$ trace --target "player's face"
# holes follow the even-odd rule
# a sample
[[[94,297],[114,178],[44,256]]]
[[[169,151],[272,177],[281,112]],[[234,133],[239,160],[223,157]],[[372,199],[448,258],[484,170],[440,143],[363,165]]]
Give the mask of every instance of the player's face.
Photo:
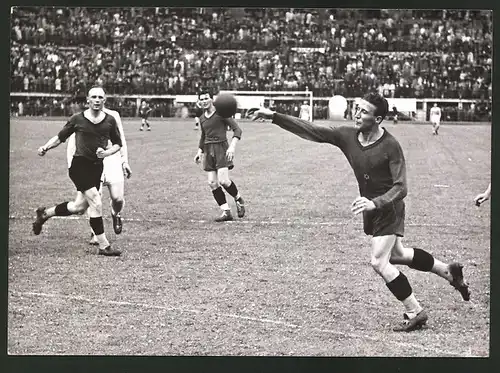
[[[205,110],[209,108],[212,104],[212,100],[209,94],[201,94],[200,96],[199,94],[198,103],[199,107]]]
[[[89,106],[92,110],[102,110],[106,99],[105,94],[103,90],[98,88],[94,89],[94,88],[89,91],[89,93],[87,99]]]
[[[375,124],[379,124],[379,117],[375,116],[374,112],[376,111],[376,107],[372,104],[364,100],[361,100],[356,108],[355,117],[354,115],[356,125],[360,130],[362,132],[366,132],[371,130]]]

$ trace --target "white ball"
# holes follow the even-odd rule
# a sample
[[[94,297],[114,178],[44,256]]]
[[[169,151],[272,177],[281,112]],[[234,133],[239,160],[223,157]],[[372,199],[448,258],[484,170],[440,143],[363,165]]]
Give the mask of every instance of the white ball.
[[[348,103],[346,98],[340,95],[335,95],[330,99],[328,104],[329,114],[329,119],[334,120],[344,120],[344,115],[348,107]]]

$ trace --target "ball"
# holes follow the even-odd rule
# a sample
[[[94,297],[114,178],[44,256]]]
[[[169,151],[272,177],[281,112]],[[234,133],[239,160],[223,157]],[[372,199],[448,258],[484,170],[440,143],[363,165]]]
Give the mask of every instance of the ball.
[[[335,95],[330,99],[328,104],[329,114],[329,119],[334,120],[344,120],[344,114],[348,107],[348,103],[345,97],[344,97],[340,95]]]
[[[237,109],[237,102],[236,98],[232,95],[228,94],[222,94],[217,96],[214,102],[214,105],[216,109],[217,114],[218,114],[224,118],[230,118],[236,113]]]

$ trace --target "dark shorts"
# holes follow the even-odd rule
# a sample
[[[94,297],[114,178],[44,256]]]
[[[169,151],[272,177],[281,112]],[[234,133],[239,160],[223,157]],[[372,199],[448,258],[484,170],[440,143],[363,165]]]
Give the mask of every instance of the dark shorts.
[[[229,146],[227,141],[219,143],[215,143],[205,144],[204,147],[203,167],[205,171],[216,171],[219,169],[227,167],[230,170],[234,168],[233,162],[228,160],[226,156],[226,152]]]
[[[366,212],[363,212],[363,222],[365,234],[374,236],[394,235],[403,237],[404,235],[405,206],[404,201],[399,201],[394,204],[390,204],[382,208]]]
[[[69,176],[78,191],[83,192],[92,188],[92,187],[96,187],[99,191],[101,181],[101,177],[103,170],[103,161],[101,160],[92,161],[84,157],[79,157],[73,157],[71,165],[69,169]]]

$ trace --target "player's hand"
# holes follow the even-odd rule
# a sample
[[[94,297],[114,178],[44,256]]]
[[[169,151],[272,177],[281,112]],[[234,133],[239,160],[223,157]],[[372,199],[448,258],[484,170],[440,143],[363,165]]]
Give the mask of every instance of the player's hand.
[[[479,207],[481,204],[489,199],[489,194],[487,193],[482,193],[478,195],[474,198],[475,205]]]
[[[128,180],[131,177],[132,173],[132,171],[128,163],[127,162],[123,162],[125,163],[122,163],[122,167],[124,175]]]
[[[260,108],[254,112],[251,118],[254,121],[259,118],[269,119],[273,118],[272,117],[275,112],[267,108]]]
[[[96,151],[96,153],[97,157],[101,159],[106,157],[107,156],[106,152],[103,148],[99,147],[98,147]]]
[[[38,155],[40,156],[44,156],[46,153],[48,149],[47,149],[43,146],[42,146],[38,148]]]
[[[235,153],[235,149],[231,147],[229,147],[226,152],[226,157],[228,161],[233,161]]]
[[[357,197],[353,202],[351,207],[351,211],[355,214],[358,214],[364,211],[370,211],[376,209],[374,202],[364,197]]]
[[[194,161],[197,165],[198,164],[202,161],[201,160],[203,154],[201,153],[197,153],[194,159]]]

